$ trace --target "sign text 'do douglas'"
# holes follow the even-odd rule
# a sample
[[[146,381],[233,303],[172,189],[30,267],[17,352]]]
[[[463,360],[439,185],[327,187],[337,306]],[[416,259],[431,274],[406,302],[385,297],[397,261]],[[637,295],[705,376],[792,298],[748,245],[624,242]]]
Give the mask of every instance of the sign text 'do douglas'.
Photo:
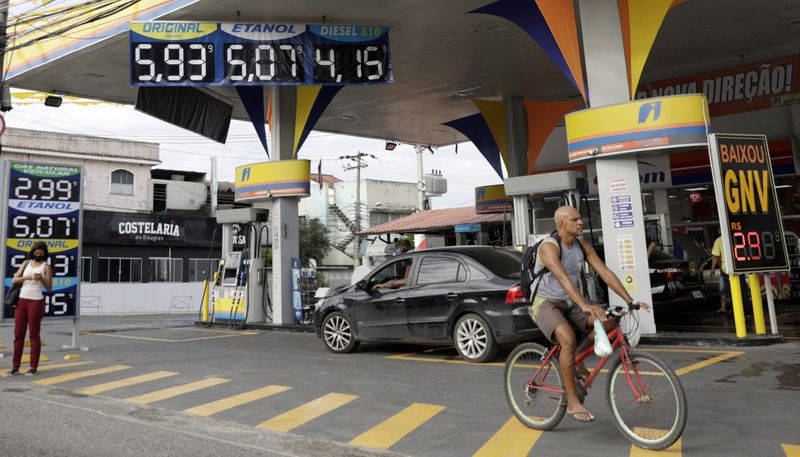
[[[726,135],[710,135],[709,143],[718,205],[724,240],[727,247],[726,257],[729,273],[779,271],[788,269],[788,260],[767,144],[765,136]]]

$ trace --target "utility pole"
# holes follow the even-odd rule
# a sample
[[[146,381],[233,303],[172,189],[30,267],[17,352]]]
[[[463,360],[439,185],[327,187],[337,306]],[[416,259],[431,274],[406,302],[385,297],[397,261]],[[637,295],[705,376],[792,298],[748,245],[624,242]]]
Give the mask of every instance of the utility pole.
[[[418,211],[425,211],[425,186],[423,170],[423,146],[418,143],[415,147],[416,152],[417,164],[417,179],[418,201]]]
[[[5,66],[7,43],[7,33],[8,11],[10,4],[9,0],[0,0],[0,76],[2,76],[2,81],[0,81],[0,111],[5,112],[10,111],[12,108],[10,96],[10,91],[9,87],[5,81],[5,77],[8,70]]]
[[[362,160],[366,157],[376,159],[377,157],[371,154],[360,152],[357,154],[339,157],[340,160],[346,160],[355,162],[355,164],[346,163],[342,166],[346,172],[355,168],[357,172],[356,189],[356,195],[354,225],[355,236],[354,259],[354,266],[361,266],[360,246],[361,216],[361,197],[360,193],[361,179],[361,168],[365,168],[369,165]]]

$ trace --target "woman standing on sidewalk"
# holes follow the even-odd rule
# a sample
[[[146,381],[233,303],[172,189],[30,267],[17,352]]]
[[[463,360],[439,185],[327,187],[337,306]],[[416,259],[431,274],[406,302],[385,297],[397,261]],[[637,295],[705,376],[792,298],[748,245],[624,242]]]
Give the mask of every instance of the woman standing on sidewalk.
[[[14,343],[12,370],[8,374],[13,375],[18,375],[23,351],[27,327],[30,327],[30,368],[26,375],[33,375],[37,373],[41,347],[40,332],[41,323],[45,310],[45,301],[42,291],[43,287],[49,291],[52,286],[52,268],[47,264],[48,252],[46,243],[37,240],[33,245],[27,259],[15,274],[12,280],[14,284],[22,284],[15,312]]]

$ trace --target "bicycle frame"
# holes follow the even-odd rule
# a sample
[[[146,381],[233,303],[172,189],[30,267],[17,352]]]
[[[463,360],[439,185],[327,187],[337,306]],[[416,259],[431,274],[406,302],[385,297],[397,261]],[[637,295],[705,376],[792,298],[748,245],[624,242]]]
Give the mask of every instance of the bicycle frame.
[[[619,326],[618,326],[607,335],[614,351],[615,352],[619,351],[620,357],[623,361],[623,368],[629,385],[637,401],[641,400],[643,396],[649,395],[642,380],[637,366],[633,366],[633,375],[632,377],[628,362],[629,358],[627,341]],[[560,352],[560,345],[555,345],[547,354],[543,360],[541,365],[532,378],[528,385],[531,388],[547,392],[565,394],[565,389],[550,385],[546,385],[536,382],[540,375],[545,380],[549,372],[551,366],[548,362],[554,357],[557,357]],[[606,362],[611,356],[602,357],[594,368],[588,378],[584,381],[576,380],[587,391],[591,387],[593,382],[600,372]],[[576,364],[581,362],[594,353],[592,345],[581,354],[576,357]],[[634,385],[634,377],[636,381]]]

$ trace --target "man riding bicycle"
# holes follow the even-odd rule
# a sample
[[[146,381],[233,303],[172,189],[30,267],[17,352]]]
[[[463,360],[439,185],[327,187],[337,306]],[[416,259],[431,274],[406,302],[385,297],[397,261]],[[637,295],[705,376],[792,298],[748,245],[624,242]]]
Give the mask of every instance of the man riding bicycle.
[[[603,308],[584,297],[577,286],[584,262],[588,262],[610,289],[630,304],[633,300],[617,277],[602,261],[590,243],[578,238],[582,233],[583,225],[582,219],[576,208],[569,206],[561,206],[555,212],[556,227],[560,244],[551,235],[541,243],[534,268],[537,272],[546,267],[548,272],[541,276],[530,311],[533,320],[548,339],[561,346],[559,364],[567,397],[567,413],[578,421],[587,422],[594,420],[594,415],[582,404],[576,390],[576,374],[583,379],[590,375],[585,366],[576,367],[575,355],[584,351],[593,343],[593,329],[595,319],[601,319],[607,332],[612,331],[615,325],[614,319],[607,319]],[[639,303],[644,309],[649,310],[649,304]]]

